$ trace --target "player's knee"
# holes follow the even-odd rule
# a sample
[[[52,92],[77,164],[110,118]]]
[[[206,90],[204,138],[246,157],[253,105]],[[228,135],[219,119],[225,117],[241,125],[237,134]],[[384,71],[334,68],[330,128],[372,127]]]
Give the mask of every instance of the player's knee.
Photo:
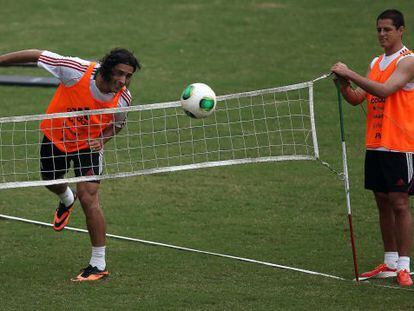
[[[393,200],[392,199],[392,204],[393,210],[396,215],[406,213],[410,211],[409,203],[408,199],[404,198],[397,198]]]
[[[396,215],[399,214],[403,214],[409,212],[410,212],[409,204],[405,203],[407,202],[400,201],[396,201],[398,202],[394,202],[393,207],[394,212]]]
[[[90,208],[94,206],[98,201],[98,195],[97,191],[95,191],[79,190],[77,194],[80,202],[83,208]]]

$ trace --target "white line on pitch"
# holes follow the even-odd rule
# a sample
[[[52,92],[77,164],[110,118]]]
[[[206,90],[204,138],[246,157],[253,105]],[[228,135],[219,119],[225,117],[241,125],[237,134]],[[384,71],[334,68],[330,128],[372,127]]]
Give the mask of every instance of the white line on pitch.
[[[156,242],[133,238],[118,235],[110,234],[106,234],[107,237],[124,240],[165,247],[184,251],[200,253],[215,256],[233,259],[241,261],[259,264],[278,268],[283,269],[295,271],[308,274],[317,275],[340,280],[347,280],[343,278],[336,276],[298,268],[275,264],[273,263],[240,257],[229,255],[212,252],[205,251],[184,247],[171,245],[163,243]],[[51,227],[53,224],[11,216],[0,214],[0,218],[24,222],[34,224]],[[87,233],[88,230],[71,227],[65,227],[65,229],[71,231]]]

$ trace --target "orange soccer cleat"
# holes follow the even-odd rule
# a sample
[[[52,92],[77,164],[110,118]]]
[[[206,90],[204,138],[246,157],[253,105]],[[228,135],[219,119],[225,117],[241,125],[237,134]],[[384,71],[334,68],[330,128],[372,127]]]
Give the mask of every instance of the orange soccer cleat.
[[[406,270],[405,269],[403,270],[398,271],[397,276],[397,281],[400,286],[411,286],[413,283],[410,273]]]
[[[363,280],[371,278],[383,278],[394,277],[397,275],[396,271],[398,270],[388,267],[385,263],[377,266],[377,267],[370,271],[362,273],[359,277],[360,277],[360,280]]]
[[[54,216],[53,229],[56,231],[60,231],[64,229],[68,222],[75,202],[77,198],[76,192],[74,192],[74,202],[68,207],[67,207],[61,202],[60,201],[58,207],[56,210]]]

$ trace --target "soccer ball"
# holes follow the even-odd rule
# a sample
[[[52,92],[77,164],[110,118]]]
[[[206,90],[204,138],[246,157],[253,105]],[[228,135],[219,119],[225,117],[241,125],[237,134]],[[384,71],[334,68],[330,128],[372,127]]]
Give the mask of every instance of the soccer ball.
[[[207,85],[203,83],[194,83],[187,86],[184,90],[180,98],[182,107],[187,115],[193,118],[203,118],[207,117],[213,113],[217,104],[215,92]]]

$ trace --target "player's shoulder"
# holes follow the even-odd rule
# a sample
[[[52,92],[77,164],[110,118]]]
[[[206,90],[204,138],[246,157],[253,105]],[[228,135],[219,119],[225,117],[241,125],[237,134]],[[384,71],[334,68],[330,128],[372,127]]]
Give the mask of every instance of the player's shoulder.
[[[379,60],[380,56],[375,56],[370,63],[370,68],[372,69],[377,61]]]
[[[119,101],[119,106],[122,107],[127,107],[131,105],[132,101],[132,96],[130,91],[126,88],[124,88],[121,94],[121,97]]]
[[[403,57],[412,55],[410,56],[413,56],[414,55],[412,51],[406,47],[404,46],[400,51],[399,54]]]
[[[400,54],[398,59],[397,61],[397,65],[402,64],[404,63],[409,65],[413,63],[414,61],[414,53],[410,50],[408,48],[404,47],[399,53]]]
[[[409,68],[414,69],[414,53],[410,51],[408,51],[402,55],[399,59],[397,63],[398,66],[401,67],[405,67]]]
[[[70,68],[76,70],[82,71],[86,71],[86,70],[91,63],[90,61],[77,57],[68,56],[64,56],[60,54],[46,50],[41,53],[41,55],[39,58],[38,63],[41,64],[56,67],[58,66]]]

